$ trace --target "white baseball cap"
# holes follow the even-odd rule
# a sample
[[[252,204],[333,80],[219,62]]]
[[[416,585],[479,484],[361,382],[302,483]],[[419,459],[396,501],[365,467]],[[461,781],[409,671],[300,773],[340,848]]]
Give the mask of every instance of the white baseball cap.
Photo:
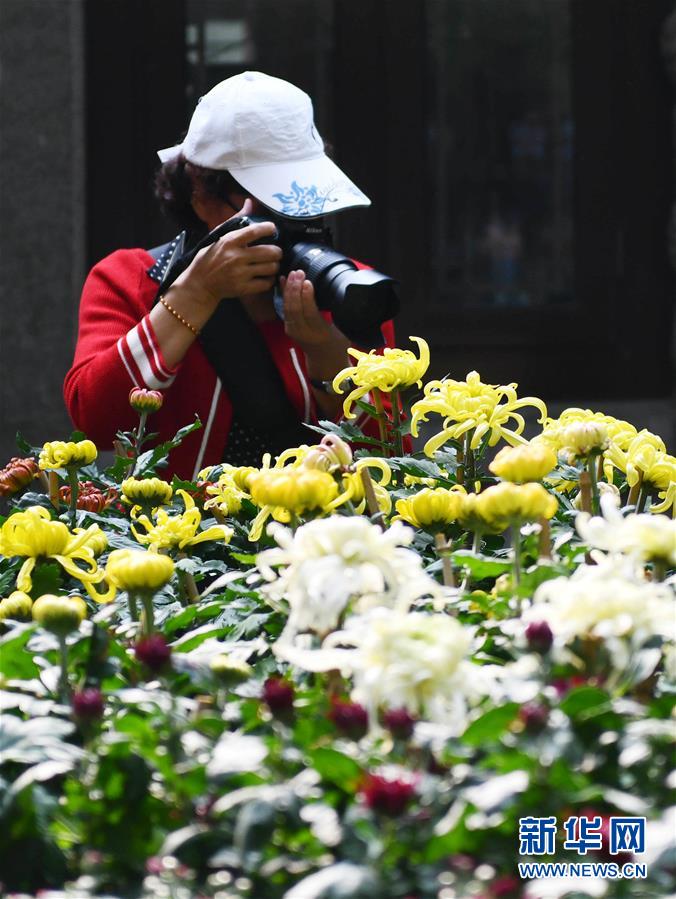
[[[322,216],[345,208],[370,205],[370,200],[325,154],[323,141],[314,125],[312,101],[306,93],[288,82],[259,72],[247,71],[220,82],[199,100],[182,144],[158,151],[161,162],[175,160],[182,154],[189,162],[209,169],[226,170],[254,197],[276,213],[292,218],[309,218]]]

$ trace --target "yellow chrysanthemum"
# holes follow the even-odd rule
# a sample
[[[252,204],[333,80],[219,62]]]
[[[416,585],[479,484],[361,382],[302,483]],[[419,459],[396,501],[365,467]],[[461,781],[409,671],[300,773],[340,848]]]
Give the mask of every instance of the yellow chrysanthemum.
[[[301,515],[310,511],[324,512],[330,509],[331,505],[338,495],[338,485],[332,476],[325,472],[303,467],[287,466],[288,467],[262,470],[250,477],[251,499],[261,510],[252,522],[248,538],[253,541],[260,539],[264,524],[271,515],[275,520],[285,523],[289,522],[293,515]]]
[[[169,503],[173,494],[171,485],[159,478],[137,479],[132,477],[122,481],[121,490],[123,500],[133,505],[142,505],[156,507]]]
[[[155,552],[138,549],[125,548],[111,552],[106,567],[106,576],[109,582],[118,589],[133,593],[155,592],[165,585],[172,577],[174,570],[174,563],[170,557]]]
[[[564,410],[557,419],[549,418],[544,422],[542,434],[537,436],[536,440],[548,440],[556,444],[557,440],[556,434],[560,430],[574,423],[597,424],[604,426],[608,437],[612,443],[625,450],[637,433],[637,429],[628,422],[600,412],[575,407],[571,407]]]
[[[99,556],[108,548],[108,540],[105,533],[98,524],[94,524],[86,529],[77,527],[73,529],[73,535],[84,535],[85,539],[84,545],[90,549],[95,558]]]
[[[87,617],[87,605],[81,597],[61,596],[46,594],[41,596],[34,602],[31,610],[33,619],[45,628],[59,636],[64,637],[69,633],[78,629],[80,623]]]
[[[33,601],[29,595],[19,590],[13,592],[7,597],[0,600],[0,621],[7,619],[23,621],[27,621],[31,619]]]
[[[397,501],[396,505],[397,517],[419,528],[436,533],[442,531],[450,524],[458,520],[461,513],[466,495],[465,489],[459,485],[452,488],[424,488],[414,495]]]
[[[101,603],[113,598],[109,593],[99,594],[95,586],[103,580],[104,572],[98,567],[90,540],[95,545],[100,539],[100,530],[96,524],[77,534],[72,534],[63,522],[51,520],[49,512],[44,508],[35,506],[11,515],[0,528],[0,554],[9,557],[25,557],[25,561],[20,570],[16,582],[18,590],[28,593],[33,589],[31,575],[38,560],[49,558],[58,562],[68,574],[82,582],[90,596]],[[84,567],[79,566],[77,562],[84,563]]]
[[[45,443],[40,453],[38,462],[41,470],[59,469],[73,467],[81,467],[91,464],[97,457],[97,448],[91,440],[83,440],[76,442],[53,441]]]
[[[625,452],[616,446],[611,446],[606,454],[610,463],[625,474],[629,486],[633,487],[641,481],[656,490],[661,502],[650,507],[651,512],[660,513],[676,506],[676,458],[667,453],[665,444],[660,437],[646,430],[641,430],[630,443]]]
[[[340,477],[342,491],[330,505],[328,510],[333,511],[348,501],[352,503],[357,514],[362,514],[366,509],[366,497],[361,473],[364,469],[377,471],[381,474],[379,480],[371,479],[378,507],[386,515],[390,514],[392,506],[392,501],[386,486],[390,483],[392,475],[391,469],[384,459],[373,457],[364,457],[352,465],[353,470],[343,471]]]
[[[505,447],[499,451],[489,468],[492,473],[504,480],[516,483],[539,481],[556,467],[557,459],[555,451],[544,443],[538,444],[532,443],[515,447]]]
[[[243,500],[249,496],[248,489],[243,489],[240,485],[243,481],[239,473],[243,470],[229,466],[219,477],[216,483],[206,487],[206,494],[210,497],[204,504],[205,509],[214,509],[223,516],[235,515],[240,511]],[[246,477],[255,471],[255,469],[245,469],[248,473]]]
[[[430,358],[428,345],[424,339],[413,336],[408,338],[418,344],[420,356],[416,357],[413,351],[386,347],[381,354],[374,350],[366,352],[351,348],[347,351],[356,361],[355,365],[341,370],[333,379],[333,388],[336,393],[343,393],[342,385],[348,380],[353,385],[343,404],[344,417],[350,419],[356,416],[351,410],[353,404],[374,389],[388,393],[395,389],[402,389],[415,385],[421,386],[423,377],[429,366]]]
[[[429,414],[437,414],[443,417],[443,430],[428,440],[423,451],[430,456],[450,439],[458,440],[471,431],[470,449],[477,449],[485,436],[489,435],[488,444],[493,447],[501,438],[511,445],[526,443],[525,439],[520,436],[525,426],[524,418],[515,410],[528,406],[533,406],[541,411],[540,423],[546,419],[547,410],[543,401],[535,397],[517,398],[515,383],[500,386],[484,384],[476,371],[471,371],[464,382],[448,379],[431,381],[425,386],[423,398],[412,406],[411,433],[417,438],[419,423],[427,420]]]
[[[132,509],[132,518],[145,529],[145,533],[140,533],[132,524],[132,531],[137,540],[155,552],[161,549],[174,550],[182,550],[186,547],[212,540],[219,540],[228,544],[233,534],[232,529],[224,525],[215,525],[203,531],[199,531],[202,516],[192,497],[185,490],[178,490],[177,494],[182,498],[186,510],[181,513],[171,513],[161,507],[153,512],[154,522],[146,515],[138,515],[136,509]]]
[[[481,514],[492,526],[493,530],[503,530],[512,524],[537,521],[541,518],[551,519],[558,509],[558,501],[544,487],[536,483],[528,483],[519,485],[508,482],[502,482],[487,489],[478,496],[477,501]]]

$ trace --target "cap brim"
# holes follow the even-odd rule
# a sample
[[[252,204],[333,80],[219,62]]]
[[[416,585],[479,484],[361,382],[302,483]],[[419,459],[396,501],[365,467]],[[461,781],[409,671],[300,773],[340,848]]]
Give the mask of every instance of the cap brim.
[[[342,171],[336,164],[325,155],[310,159],[289,161],[242,168],[229,168],[230,173],[251,195],[277,214],[290,218],[312,218],[324,216],[347,208],[371,205],[371,201]]]
[[[162,163],[164,163],[176,160],[181,154],[183,150],[182,144],[156,151],[157,155]]]

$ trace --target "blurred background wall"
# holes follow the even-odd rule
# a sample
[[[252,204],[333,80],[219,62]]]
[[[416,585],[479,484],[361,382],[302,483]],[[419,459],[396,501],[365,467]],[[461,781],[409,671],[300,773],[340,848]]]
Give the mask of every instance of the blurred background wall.
[[[199,97],[221,78],[253,68],[292,80],[313,95],[320,133],[333,145],[335,158],[373,200],[371,209],[344,213],[335,221],[336,246],[400,279],[403,308],[398,327],[401,346],[409,333],[425,336],[432,348],[432,375],[462,377],[473,368],[490,382],[519,381],[521,394],[537,394],[556,411],[571,403],[607,411],[662,434],[674,452],[673,276],[669,258],[669,221],[674,198],[674,152],[672,138],[674,0],[284,0],[0,0],[0,260],[2,268],[0,339],[0,464],[14,452],[17,428],[32,443],[69,436],[70,427],[60,394],[75,342],[79,291],[88,267],[119,246],[153,246],[172,236],[171,226],[159,218],[150,189],[158,149],[177,141]]]

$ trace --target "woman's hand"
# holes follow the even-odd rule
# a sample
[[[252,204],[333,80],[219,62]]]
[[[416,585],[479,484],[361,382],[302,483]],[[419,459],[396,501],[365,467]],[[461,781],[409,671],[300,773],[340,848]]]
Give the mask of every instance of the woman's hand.
[[[224,235],[214,243],[200,251],[190,265],[176,280],[174,284],[192,293],[196,299],[211,305],[218,303],[221,299],[247,296],[264,293],[274,286],[283,252],[277,245],[250,246],[256,241],[270,237],[275,233],[275,226],[271,221],[250,225],[240,230]],[[253,205],[248,197],[237,216],[252,214]]]
[[[288,337],[300,345],[305,351],[331,342],[338,334],[343,335],[322,316],[316,304],[313,284],[305,278],[305,274],[302,270],[290,271],[286,278],[280,278],[280,285],[282,289],[285,329]]]
[[[280,279],[283,295],[285,329],[288,336],[302,348],[305,354],[308,374],[312,380],[329,381],[350,362],[346,353],[351,342],[336,326],[326,321],[317,307],[312,283],[306,279],[304,271],[291,271],[287,277]],[[315,399],[324,414],[334,417],[339,416],[342,406],[342,398],[312,387]]]

